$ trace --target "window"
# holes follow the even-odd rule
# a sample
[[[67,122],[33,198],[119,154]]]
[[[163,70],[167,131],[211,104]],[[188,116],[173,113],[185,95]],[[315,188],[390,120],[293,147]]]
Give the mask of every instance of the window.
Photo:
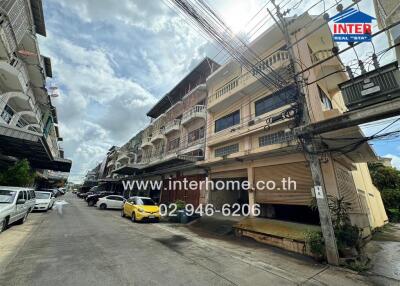
[[[292,103],[296,100],[296,93],[297,91],[294,86],[289,86],[263,98],[255,102],[255,110],[256,116],[262,115],[263,114],[269,112],[286,105]]]
[[[221,157],[226,156],[230,154],[235,153],[239,151],[239,144],[237,143],[235,144],[226,146],[215,149],[215,157]]]
[[[6,105],[4,108],[4,109],[1,114],[1,116],[6,123],[8,124],[10,123],[12,118],[14,114],[14,111],[8,106],[10,105]]]
[[[215,121],[215,132],[219,132],[220,131],[228,128],[232,126],[236,125],[240,123],[240,111],[238,110],[234,112],[219,119]]]
[[[137,198],[136,201],[136,205],[155,205],[155,203],[152,199],[148,198]]]
[[[321,102],[326,109],[330,109],[329,110],[333,108],[332,105],[332,103],[330,99],[326,94],[320,87],[319,85],[318,88],[318,89]]]
[[[36,198],[36,195],[34,190],[30,190],[31,194],[32,199],[33,198]]]
[[[179,148],[180,142],[180,138],[178,137],[179,138],[172,139],[172,140],[168,142],[167,151],[169,151]]]
[[[18,195],[18,196],[17,200],[24,199],[25,199],[24,192],[25,191],[20,191]]]
[[[279,131],[274,133],[268,134],[264,136],[259,137],[259,146],[261,147],[276,144],[282,143],[286,141],[290,141],[294,139],[294,137],[292,133],[290,132]]]
[[[190,143],[200,139],[204,137],[204,126],[201,127],[188,133],[188,143]]]
[[[32,192],[28,191],[26,193],[27,200],[31,200],[32,198],[31,197],[31,193]]]

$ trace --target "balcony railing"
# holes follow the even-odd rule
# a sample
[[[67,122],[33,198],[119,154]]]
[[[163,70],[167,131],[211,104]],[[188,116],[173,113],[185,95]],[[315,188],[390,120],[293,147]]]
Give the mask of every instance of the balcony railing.
[[[270,69],[277,69],[286,62],[289,62],[289,53],[286,51],[277,51],[277,52],[266,58],[257,63],[255,69],[251,71],[244,71],[241,75],[236,77],[218,89],[213,94],[208,97],[208,107],[212,106],[223,100],[231,95],[248,86],[257,80],[257,73],[261,71],[268,74]]]
[[[141,148],[147,147],[148,146],[152,146],[151,140],[151,136],[149,137],[148,135],[146,138],[145,136],[142,140],[142,143]]]
[[[164,134],[168,134],[172,132],[173,131],[178,131],[180,128],[180,120],[178,119],[174,119],[166,124],[163,131]]]
[[[29,10],[26,4],[27,2],[23,0],[6,0],[4,1],[0,1],[0,12],[5,13],[10,25],[6,25],[4,30],[5,34],[11,53],[15,51],[17,46],[21,43],[22,39],[27,31],[29,30],[30,23],[29,22]]]
[[[164,139],[164,134],[163,132],[164,128],[162,128],[154,130],[150,141],[153,143],[154,142],[158,140],[160,140]]]
[[[182,124],[186,124],[192,120],[196,118],[206,118],[206,106],[202,105],[196,105],[187,111],[183,113],[182,120]]]

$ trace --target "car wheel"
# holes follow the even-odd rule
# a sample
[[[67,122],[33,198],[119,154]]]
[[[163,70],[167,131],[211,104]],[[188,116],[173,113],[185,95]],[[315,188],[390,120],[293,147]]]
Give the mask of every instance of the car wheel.
[[[131,220],[132,222],[136,222],[136,217],[135,212],[132,212]]]
[[[125,217],[125,214],[123,208],[121,211],[121,217]]]
[[[5,217],[0,226],[0,233],[6,230],[8,225],[8,219],[6,218]]]
[[[94,206],[94,200],[93,202],[92,200],[88,202],[88,206]]]
[[[19,224],[23,224],[27,219],[29,212],[26,212],[23,218],[20,219],[16,222]]]
[[[104,204],[102,204],[98,207],[100,207],[100,209],[105,210],[107,208],[106,204],[102,203]]]

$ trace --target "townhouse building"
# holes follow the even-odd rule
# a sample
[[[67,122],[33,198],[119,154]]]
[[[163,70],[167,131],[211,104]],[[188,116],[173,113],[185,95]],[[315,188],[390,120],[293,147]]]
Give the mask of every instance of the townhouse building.
[[[261,217],[294,221],[309,224],[320,224],[318,211],[311,209],[313,183],[309,165],[299,140],[293,135],[292,130],[298,124],[296,115],[300,110],[299,100],[287,49],[287,45],[279,28],[275,24],[249,44],[249,48],[259,56],[260,60],[253,62],[255,69],[247,70],[234,60],[222,66],[207,78],[208,102],[205,160],[197,164],[208,169],[208,177],[213,180],[247,180],[256,189],[248,191],[238,188],[234,190],[208,190],[208,202],[219,208],[224,204],[240,203],[252,205],[256,203],[261,205]],[[351,205],[350,215],[352,222],[362,228],[365,236],[369,235],[372,229],[383,225],[388,221],[379,192],[372,183],[366,162],[378,160],[368,143],[358,144],[359,148],[345,148],[350,144],[354,144],[365,137],[359,127],[354,127],[324,134],[314,143],[326,147],[326,152],[320,154],[322,168],[327,194],[333,197],[344,197]],[[303,95],[307,105],[310,122],[315,122],[336,116],[347,110],[337,84],[347,80],[347,75],[343,73],[344,67],[339,57],[334,57],[304,73],[304,79],[301,83],[306,91]],[[331,48],[335,47],[329,27],[323,19],[305,14],[290,21],[290,30],[294,53],[295,71],[299,71],[306,66],[311,66],[333,55]],[[268,76],[280,77],[288,83],[283,88],[277,89],[273,85],[267,86],[257,77],[258,71],[262,70]],[[278,186],[272,190],[258,189],[256,183],[260,181],[274,181]],[[285,189],[280,182],[289,178],[297,183],[295,189]],[[319,25],[324,26],[310,34]]]
[[[130,175],[127,178],[148,181],[162,181],[165,185],[174,184],[170,181],[194,180],[201,180],[205,178],[207,172],[202,168],[197,166],[196,162],[204,159],[205,137],[207,111],[206,107],[207,97],[206,78],[220,66],[209,58],[205,58],[179,82],[176,86],[157,102],[147,114],[151,121],[135,138],[141,137],[135,141],[134,161],[120,166],[120,170],[114,171],[120,174]],[[131,194],[148,195],[161,202],[174,202],[179,199],[198,205],[201,199],[200,189],[191,191],[187,191],[182,188],[167,188],[163,190],[152,188],[148,184],[148,189],[136,190]]]
[[[46,32],[42,4],[41,0],[5,0],[0,2],[0,143],[0,153],[4,156],[8,156],[18,159],[27,158],[33,168],[43,170],[48,169],[58,171],[69,172],[71,165],[71,161],[64,158],[64,152],[58,143],[63,140],[60,135],[56,108],[52,103],[46,84],[46,79],[52,76],[51,59],[40,54],[37,35],[46,36]]]

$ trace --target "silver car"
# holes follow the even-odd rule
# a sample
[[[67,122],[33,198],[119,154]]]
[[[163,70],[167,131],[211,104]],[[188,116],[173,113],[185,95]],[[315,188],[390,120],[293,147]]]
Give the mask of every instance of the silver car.
[[[16,222],[21,224],[25,222],[29,214],[33,209],[35,205],[35,193],[33,189],[27,188],[18,187],[0,186],[0,232],[4,231],[10,224]]]

